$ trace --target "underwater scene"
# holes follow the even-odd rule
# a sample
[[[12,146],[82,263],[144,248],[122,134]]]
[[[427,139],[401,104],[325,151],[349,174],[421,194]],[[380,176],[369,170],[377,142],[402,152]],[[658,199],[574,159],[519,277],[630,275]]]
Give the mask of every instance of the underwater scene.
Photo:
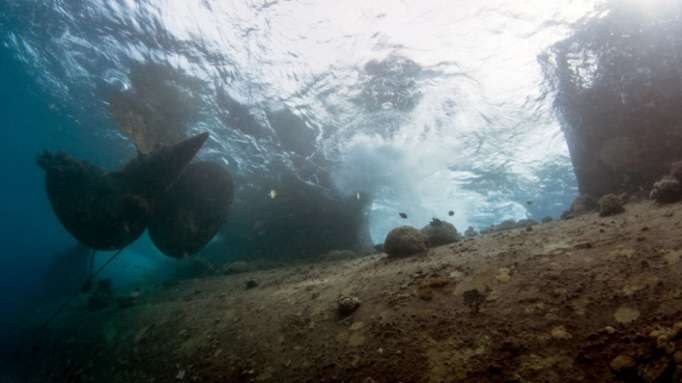
[[[0,174],[4,175],[0,197],[0,383],[49,382],[517,382],[682,382],[682,0],[373,0],[0,0]]]

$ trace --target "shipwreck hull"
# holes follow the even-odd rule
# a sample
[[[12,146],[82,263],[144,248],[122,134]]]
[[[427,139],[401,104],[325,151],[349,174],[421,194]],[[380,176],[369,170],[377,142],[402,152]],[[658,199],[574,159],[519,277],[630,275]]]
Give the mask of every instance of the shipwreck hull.
[[[658,178],[669,171],[671,163],[682,159],[682,70],[682,57],[681,18],[670,18],[679,12],[679,5],[674,2],[660,1],[655,14],[644,14],[631,2],[609,2],[608,14],[603,17],[591,19],[576,29],[573,35],[555,45],[546,58],[546,73],[557,89],[556,106],[567,142],[581,192],[595,196],[612,193],[648,190]]]

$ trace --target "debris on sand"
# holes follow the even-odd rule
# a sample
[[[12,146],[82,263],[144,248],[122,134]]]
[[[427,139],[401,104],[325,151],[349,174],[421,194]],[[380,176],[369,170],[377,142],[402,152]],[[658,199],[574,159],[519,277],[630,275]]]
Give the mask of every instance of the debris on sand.
[[[517,227],[524,228],[530,227],[538,225],[538,222],[535,220],[531,218],[525,218],[527,219],[522,219],[518,221],[517,222]]]
[[[326,261],[337,261],[341,260],[357,258],[358,254],[351,250],[332,250],[320,256],[320,259]]]
[[[131,307],[137,304],[141,293],[139,289],[134,290],[131,294],[124,296],[117,297],[116,300],[117,306],[122,309]]]
[[[632,357],[625,355],[619,355],[611,361],[610,366],[614,373],[621,375],[629,373],[635,370],[636,366],[636,362]]]
[[[677,350],[676,342],[682,329],[682,323],[678,322],[671,327],[656,325],[653,330],[649,332],[648,337],[641,337],[640,347],[634,348],[613,358],[609,365],[613,373],[625,381],[642,382],[678,382],[681,375],[680,362],[682,362],[682,353]]]
[[[390,231],[387,236],[384,243],[384,251],[391,257],[408,256],[424,252],[428,250],[427,240],[424,234],[415,228],[410,226],[401,226]]]
[[[550,334],[554,339],[563,340],[568,340],[572,338],[572,335],[566,330],[565,326],[562,325],[554,327],[551,331]]]
[[[186,370],[182,369],[180,370],[179,370],[176,376],[176,380],[183,380],[186,374]]]
[[[597,201],[591,196],[587,194],[581,194],[575,198],[570,207],[569,210],[565,211],[561,216],[562,219],[568,219],[576,217],[593,211],[597,209],[598,205]]]
[[[587,194],[581,194],[575,198],[571,205],[570,209],[571,215],[575,216],[583,214],[588,213],[595,210],[598,205],[596,200],[591,196]]]
[[[671,176],[665,176],[658,181],[655,182],[649,196],[652,199],[659,203],[672,203],[678,201],[682,196],[682,186],[678,180]],[[679,173],[682,173],[681,169]]]
[[[258,286],[259,285],[257,281],[254,279],[250,279],[245,282],[245,288],[248,289],[252,289]]]
[[[526,219],[521,219],[517,221],[513,219],[509,219],[505,220],[500,223],[495,225],[491,225],[488,227],[480,230],[481,234],[495,233],[507,231],[517,229],[524,229],[528,231],[532,231],[531,227],[536,225],[539,223],[533,219],[528,218]]]
[[[599,215],[602,217],[610,216],[622,213],[625,211],[622,199],[618,196],[614,194],[606,194],[599,199]]]
[[[361,303],[360,299],[355,296],[340,296],[337,300],[337,305],[336,310],[340,317],[345,317],[350,315],[357,310]]]
[[[423,228],[421,229],[421,233],[425,236],[430,246],[435,247],[459,241],[461,238],[454,225],[448,222],[442,221],[434,217],[431,222]]]
[[[500,223],[495,225],[491,225],[490,227],[483,229],[481,229],[481,233],[484,234],[489,233],[500,232],[514,229],[518,227],[519,227],[517,223],[514,219],[507,219],[509,220],[505,220]]]
[[[471,289],[463,292],[464,304],[470,308],[472,314],[476,314],[480,312],[480,307],[485,301],[487,296],[479,291],[478,289]]]
[[[88,301],[88,308],[92,310],[100,310],[109,307],[113,302],[113,297],[111,287],[111,279],[103,279],[98,282],[94,291],[90,297]]]
[[[447,286],[450,282],[451,278],[444,276],[439,276],[435,277],[432,277],[425,280],[423,284],[432,288],[439,288]]]
[[[511,271],[509,268],[503,267],[498,270],[498,273],[495,279],[501,283],[508,283],[511,279]]]
[[[418,285],[416,291],[416,295],[421,299],[426,301],[430,301],[433,297],[433,291],[430,287],[422,285]]]
[[[133,298],[129,296],[124,296],[122,297],[118,297],[117,296],[116,301],[118,308],[123,309],[133,307],[136,303],[136,299]]]
[[[239,260],[241,261],[236,261],[228,265],[224,269],[224,274],[236,274],[248,272],[255,270],[254,266],[248,262]]]
[[[620,306],[614,314],[614,319],[619,323],[625,324],[630,323],[636,320],[641,316],[639,310],[624,306]]]
[[[472,238],[479,234],[478,233],[472,226],[469,226],[464,233],[465,237],[468,238]]]
[[[451,278],[443,276],[435,276],[437,277],[432,277],[425,280],[418,284],[416,292],[418,297],[423,300],[431,300],[433,297],[433,290],[445,287],[451,282]]]
[[[575,249],[591,249],[593,246],[591,242],[589,241],[585,241],[577,243],[572,247]]]

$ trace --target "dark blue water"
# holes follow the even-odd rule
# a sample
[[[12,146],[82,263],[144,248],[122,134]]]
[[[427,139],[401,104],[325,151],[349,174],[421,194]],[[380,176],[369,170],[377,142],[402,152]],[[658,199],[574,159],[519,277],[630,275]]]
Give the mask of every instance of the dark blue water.
[[[0,167],[4,180],[0,195],[0,211],[4,220],[0,234],[0,242],[3,248],[3,255],[0,259],[0,316],[5,321],[12,322],[17,309],[31,304],[29,294],[35,291],[54,251],[73,245],[74,241],[65,231],[51,212],[44,190],[43,176],[35,164],[35,155],[45,148],[56,144],[66,149],[84,153],[86,146],[79,146],[73,124],[64,116],[50,109],[50,98],[39,91],[30,73],[15,60],[14,53],[0,47],[0,110],[4,118],[0,144]],[[5,322],[3,330],[10,329]]]
[[[131,148],[123,142],[113,143],[76,122],[73,117],[58,107],[60,101],[55,99],[36,83],[33,73],[17,61],[15,53],[4,47],[0,47],[0,113],[5,117],[0,142],[0,166],[4,180],[0,195],[0,214],[4,219],[0,232],[0,241],[3,250],[0,260],[0,339],[16,339],[26,321],[40,321],[48,315],[40,306],[49,298],[61,300],[75,291],[72,285],[59,286],[60,279],[46,280],[47,275],[54,272],[53,263],[67,255],[78,244],[58,221],[49,204],[44,185],[44,174],[35,161],[38,154],[46,149],[67,152],[105,167],[119,166],[125,156],[129,156]],[[117,279],[119,286],[125,286],[129,281],[142,283],[140,265],[148,264],[143,257],[133,255],[121,263],[110,268],[104,275]],[[152,247],[149,241],[144,239],[127,253],[144,253]],[[77,272],[77,266],[70,270],[67,265],[58,271],[66,275]],[[163,258],[156,263],[158,273],[163,273]],[[96,260],[100,263],[107,254],[103,252]]]

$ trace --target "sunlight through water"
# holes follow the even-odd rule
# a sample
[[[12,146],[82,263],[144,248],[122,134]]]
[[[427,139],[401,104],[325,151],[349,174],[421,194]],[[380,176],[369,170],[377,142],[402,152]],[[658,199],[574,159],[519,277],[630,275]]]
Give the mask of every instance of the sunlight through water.
[[[554,43],[566,37],[575,22],[595,15],[598,1],[421,1],[268,1],[91,0],[85,1],[9,1],[12,20],[22,28],[3,34],[2,43],[18,52],[19,58],[34,69],[44,87],[81,127],[98,139],[125,146],[125,138],[110,129],[107,93],[131,86],[128,76],[132,62],[164,63],[200,84],[191,90],[201,101],[199,117],[193,121],[193,129],[212,131],[209,156],[220,158],[247,181],[252,174],[273,173],[273,163],[280,163],[311,184],[349,195],[361,190],[374,198],[369,215],[373,240],[380,242],[391,227],[404,223],[422,226],[433,217],[447,218],[463,231],[469,224],[478,228],[507,219],[557,217],[577,192],[565,141],[552,108],[552,88],[546,84],[538,58]],[[285,147],[282,135],[268,120],[269,111],[290,109],[312,131],[309,151]],[[231,127],[220,100],[226,95],[244,107],[261,128],[256,134]],[[329,175],[331,181],[325,184],[317,171],[302,171],[302,162]],[[396,213],[407,212],[406,222]]]

